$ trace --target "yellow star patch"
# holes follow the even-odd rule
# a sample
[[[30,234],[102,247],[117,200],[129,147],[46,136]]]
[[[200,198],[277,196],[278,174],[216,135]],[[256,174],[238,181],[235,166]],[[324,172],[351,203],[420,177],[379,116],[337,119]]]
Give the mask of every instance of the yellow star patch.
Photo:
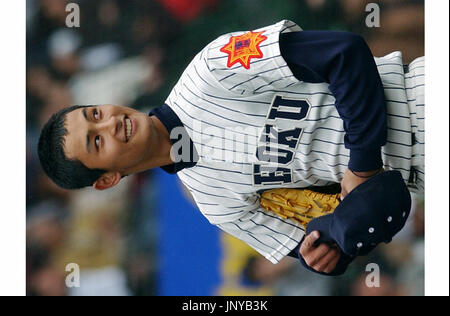
[[[267,39],[267,37],[261,34],[265,31],[257,32],[253,32],[251,31],[239,36],[235,36],[231,37],[228,43],[220,49],[220,51],[228,54],[227,68],[229,68],[235,64],[239,62],[244,68],[249,69],[250,65],[251,58],[260,58],[264,56],[259,47],[260,43]]]

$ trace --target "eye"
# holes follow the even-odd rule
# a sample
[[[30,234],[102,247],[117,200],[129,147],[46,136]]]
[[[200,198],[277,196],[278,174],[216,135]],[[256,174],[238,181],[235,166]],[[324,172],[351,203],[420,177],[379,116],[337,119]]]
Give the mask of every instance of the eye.
[[[100,138],[101,137],[97,136],[95,138],[95,145],[98,150],[100,143]]]
[[[99,118],[99,113],[96,108],[95,110],[94,108],[93,112],[93,116],[95,120],[98,120]]]

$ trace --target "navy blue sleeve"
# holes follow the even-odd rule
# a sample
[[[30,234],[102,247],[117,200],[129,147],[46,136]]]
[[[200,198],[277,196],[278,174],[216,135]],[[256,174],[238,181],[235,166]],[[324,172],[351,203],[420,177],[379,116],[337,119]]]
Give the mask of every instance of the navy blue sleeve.
[[[329,83],[329,88],[336,100],[336,107],[340,116],[343,120],[346,134],[344,139],[345,147],[350,149],[350,159],[348,167],[354,171],[368,171],[377,169],[383,166],[381,155],[381,147],[386,143],[387,133],[387,126],[386,103],[382,83],[372,53],[364,40],[361,36],[347,32],[321,31],[303,31],[303,32],[282,33],[279,40],[281,53],[295,77],[301,81],[315,83],[324,82]]]

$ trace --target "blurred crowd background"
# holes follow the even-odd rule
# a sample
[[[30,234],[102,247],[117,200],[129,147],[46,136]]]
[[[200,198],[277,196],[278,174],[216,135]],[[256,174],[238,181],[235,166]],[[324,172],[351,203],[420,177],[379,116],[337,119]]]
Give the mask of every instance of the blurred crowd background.
[[[184,69],[196,53],[219,35],[233,31],[255,29],[288,18],[307,30],[341,30],[355,32],[364,36],[375,55],[379,56],[401,49],[405,64],[424,54],[424,0],[199,0],[26,0],[26,29],[27,57],[26,64],[26,126],[27,166],[26,199],[27,227],[27,295],[150,295],[171,294],[161,291],[160,275],[164,267],[158,257],[161,240],[161,228],[158,224],[159,186],[154,171],[128,177],[114,189],[98,192],[88,188],[71,192],[57,188],[41,171],[36,150],[40,129],[54,111],[73,104],[116,104],[130,106],[146,112],[153,107],[161,105]],[[221,236],[231,248],[222,251],[239,257],[240,264],[232,266],[234,277],[246,282],[229,282],[229,274],[223,274],[214,290],[203,295],[263,294],[272,295],[424,295],[424,196],[414,196],[413,212],[406,227],[391,244],[381,246],[368,256],[359,258],[343,277],[327,278],[308,272],[294,259],[287,258],[277,265],[273,265],[239,241],[227,236]],[[381,11],[381,28],[368,28],[365,23],[366,16],[365,7],[369,1],[379,4]],[[76,263],[80,266],[82,287],[69,289],[65,284],[67,263]],[[381,271],[381,286],[372,288],[365,286],[367,263],[378,263]],[[80,9],[80,27],[66,28],[66,6],[68,2],[77,3]]]

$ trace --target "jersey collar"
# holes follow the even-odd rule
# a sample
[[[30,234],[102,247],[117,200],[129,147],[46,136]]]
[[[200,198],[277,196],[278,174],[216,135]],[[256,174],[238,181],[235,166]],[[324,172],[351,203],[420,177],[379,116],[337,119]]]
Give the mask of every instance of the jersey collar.
[[[172,130],[177,127],[183,127],[185,133],[183,133],[185,136],[190,137],[185,129],[183,124],[179,118],[176,114],[166,103],[161,106],[153,109],[149,112],[149,116],[155,115],[162,123],[165,127],[170,135]],[[182,160],[179,162],[164,166],[160,166],[163,170],[170,174],[175,174],[185,168],[189,168],[195,166],[198,160],[198,154],[193,143],[191,138],[189,138],[190,146],[190,161],[186,162]],[[171,139],[172,145],[180,139]],[[182,150],[182,148],[179,149]]]

